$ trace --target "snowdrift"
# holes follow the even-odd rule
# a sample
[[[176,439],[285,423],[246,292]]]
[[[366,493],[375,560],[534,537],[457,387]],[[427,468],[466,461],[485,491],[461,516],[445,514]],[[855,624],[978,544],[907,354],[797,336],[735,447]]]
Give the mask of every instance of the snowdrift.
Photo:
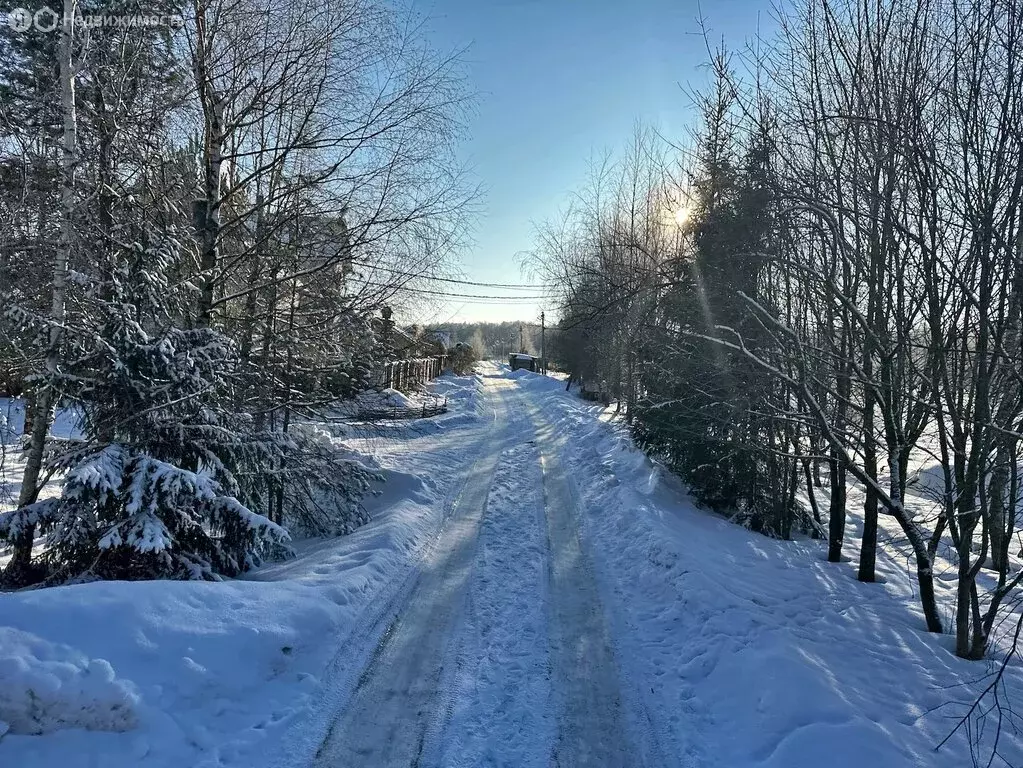
[[[34,635],[7,627],[0,627],[0,720],[11,734],[42,734],[66,728],[119,731],[127,730],[135,726],[135,707],[139,699],[131,683],[117,679],[111,666],[105,659],[91,659],[69,647],[50,643]]]
[[[105,764],[159,766],[253,764],[263,742],[316,706],[328,662],[356,625],[361,612],[381,594],[434,534],[440,521],[436,491],[417,478],[391,475],[403,499],[388,492],[372,500],[373,521],[346,538],[300,542],[298,558],[251,572],[246,580],[221,583],[159,582],[103,582],[0,595],[0,615],[9,627],[0,628],[0,717],[12,730],[0,743],[0,764],[88,766],[100,756]],[[126,739],[69,729],[124,730],[138,726]],[[45,737],[20,735],[56,731]]]
[[[397,390],[390,388],[385,388],[380,390],[367,390],[351,400],[345,401],[340,404],[339,409],[343,414],[355,416],[362,412],[392,409],[411,409],[421,406],[420,402]]]

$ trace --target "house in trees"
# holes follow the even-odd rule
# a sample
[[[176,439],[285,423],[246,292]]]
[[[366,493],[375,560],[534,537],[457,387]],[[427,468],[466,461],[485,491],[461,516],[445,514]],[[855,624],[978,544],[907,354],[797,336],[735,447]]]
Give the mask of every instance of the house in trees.
[[[429,356],[428,345],[424,344],[422,339],[412,333],[392,325],[388,332],[388,338],[390,346],[391,358],[395,360],[409,360]]]
[[[388,360],[409,360],[433,357],[445,357],[448,353],[448,347],[444,342],[444,338],[435,333],[424,332],[420,326],[413,326],[403,329],[395,324],[389,307],[384,307],[381,312],[382,316],[373,320],[373,327],[381,343],[387,350],[384,356]]]
[[[447,356],[449,348],[444,335],[432,332],[424,332],[420,326],[413,326],[405,330],[396,327],[392,329],[393,359],[411,359]]]
[[[435,330],[424,333],[431,344],[439,349],[441,354],[445,354],[453,349],[454,345],[452,341],[452,337],[450,333],[444,330]]]
[[[302,282],[312,292],[327,292],[336,300],[342,294],[347,277],[353,270],[351,238],[343,210],[338,216],[312,215],[302,215],[295,218],[293,236],[297,245],[296,249],[297,271],[309,274]],[[291,240],[286,228],[283,237],[285,248]]]

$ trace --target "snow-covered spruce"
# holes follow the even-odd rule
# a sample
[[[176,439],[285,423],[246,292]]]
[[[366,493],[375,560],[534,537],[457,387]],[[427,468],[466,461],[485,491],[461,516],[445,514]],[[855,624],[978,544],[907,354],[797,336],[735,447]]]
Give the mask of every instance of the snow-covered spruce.
[[[239,573],[260,563],[265,555],[285,545],[289,538],[284,529],[245,507],[206,472],[192,472],[154,458],[125,445],[113,443],[77,462],[64,476],[61,496],[0,515],[0,535],[13,539],[27,523],[39,524],[46,533],[44,559],[53,578],[61,580],[91,578],[163,578],[210,579]]]
[[[0,536],[23,548],[30,544],[36,525],[46,534],[43,553],[28,573],[29,580],[56,582],[97,578],[212,578],[235,575],[260,562],[267,553],[283,547],[289,535],[278,525],[248,508],[239,474],[278,462],[288,442],[283,437],[255,430],[252,419],[230,410],[239,369],[235,346],[226,336],[210,328],[179,328],[175,323],[184,297],[164,290],[181,251],[173,237],[125,249],[121,266],[98,278],[96,290],[83,297],[91,304],[90,323],[67,329],[67,344],[75,353],[73,364],[48,376],[45,383],[81,414],[82,437],[47,451],[46,469],[64,474],[59,498],[25,505],[0,517]]]
[[[282,474],[284,510],[283,523],[298,536],[334,536],[350,533],[368,521],[369,517],[361,502],[373,481],[382,479],[379,473],[366,467],[349,449],[323,429],[309,423],[295,425],[289,436],[290,445],[286,468]]]

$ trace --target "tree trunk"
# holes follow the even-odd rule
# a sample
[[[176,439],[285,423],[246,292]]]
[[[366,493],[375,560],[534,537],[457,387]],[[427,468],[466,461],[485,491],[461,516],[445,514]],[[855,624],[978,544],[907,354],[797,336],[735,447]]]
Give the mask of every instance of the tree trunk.
[[[956,546],[959,561],[958,568],[956,619],[956,655],[962,658],[971,658],[972,639],[971,634],[971,593],[974,583],[972,556],[973,537],[976,524],[976,510],[959,509],[957,515],[959,522],[959,534]]]
[[[829,521],[829,542],[828,561],[837,563],[841,561],[842,550],[846,517],[846,470],[835,450],[829,462],[831,487],[830,492]]]
[[[992,473],[988,491],[988,515],[992,565],[998,573],[1008,572],[1008,551],[1011,540],[1007,530],[1009,518],[1004,498],[1005,491],[1008,480],[1008,473],[1003,463],[1007,458],[1000,449],[996,455],[996,466]]]
[[[878,497],[875,488],[869,483],[865,486],[864,518],[859,565],[857,579],[863,582],[875,582],[878,517]],[[876,439],[873,433],[874,423],[874,394],[868,385],[865,397],[863,416],[864,450],[864,471],[871,480],[877,480],[877,462]],[[869,372],[870,366],[865,362],[864,371]]]
[[[203,216],[200,235],[201,250],[200,257],[200,291],[196,325],[207,328],[211,325],[214,299],[215,273],[218,262],[217,250],[220,234],[220,208],[225,131],[224,118],[225,106],[223,98],[216,92],[207,50],[211,34],[208,29],[207,8],[202,0],[194,3],[196,26],[196,40],[193,71],[203,111],[203,172],[202,187],[204,198]]]
[[[31,431],[26,452],[26,466],[18,501],[19,508],[35,502],[38,496],[46,439],[56,402],[54,386],[60,360],[60,345],[65,317],[67,278],[74,236],[74,175],[77,158],[77,119],[75,103],[75,64],[73,60],[74,24],[61,24],[61,36],[58,48],[61,103],[63,117],[61,199],[61,225],[60,240],[54,257],[48,346],[45,362],[46,381],[40,384],[35,394]],[[28,526],[14,542],[12,557],[4,574],[4,581],[10,584],[24,584],[29,580],[31,572],[31,556],[36,526]],[[64,19],[74,18],[74,0],[64,0],[63,9]]]
[[[811,538],[816,539],[820,539],[823,528],[819,510],[819,506],[815,493],[815,480],[809,459],[803,459],[803,464],[808,498],[814,522],[814,525],[811,531]]]
[[[925,550],[914,545],[921,604],[924,612],[927,631],[934,633],[941,633],[943,629],[937,606],[934,588],[932,563]]]

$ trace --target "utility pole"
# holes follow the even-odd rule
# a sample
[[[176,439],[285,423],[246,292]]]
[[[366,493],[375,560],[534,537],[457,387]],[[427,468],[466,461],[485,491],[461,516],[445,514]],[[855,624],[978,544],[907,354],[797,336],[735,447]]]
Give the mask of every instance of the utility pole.
[[[542,374],[546,375],[547,371],[545,348],[545,313],[541,310],[541,363],[540,365]]]
[[[526,351],[523,344],[523,327],[520,322],[519,333],[519,352],[524,354]]]

